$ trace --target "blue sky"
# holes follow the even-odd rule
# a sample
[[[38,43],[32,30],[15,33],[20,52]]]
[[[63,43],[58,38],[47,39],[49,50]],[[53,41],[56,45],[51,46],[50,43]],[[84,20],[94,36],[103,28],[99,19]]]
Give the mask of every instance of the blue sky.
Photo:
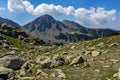
[[[7,18],[12,20],[20,24],[21,25],[23,25],[29,22],[42,15],[47,14],[51,15],[56,19],[61,21],[65,19],[66,19],[70,20],[75,21],[87,27],[94,28],[106,28],[119,29],[120,31],[120,0],[0,0],[0,17]]]

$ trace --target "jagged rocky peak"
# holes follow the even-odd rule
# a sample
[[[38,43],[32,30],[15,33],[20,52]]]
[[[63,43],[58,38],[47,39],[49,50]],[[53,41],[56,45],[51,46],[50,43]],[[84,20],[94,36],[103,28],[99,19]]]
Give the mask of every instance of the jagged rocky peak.
[[[31,32],[35,31],[33,30],[38,30],[40,32],[47,30],[45,29],[49,29],[53,26],[52,25],[56,23],[56,20],[51,16],[47,14],[44,15],[37,18],[31,22],[23,26],[23,28],[26,32],[26,29],[28,33]]]
[[[53,17],[47,14],[44,15],[39,17],[34,21],[37,21],[42,22],[40,21],[50,23],[51,21],[51,23],[56,21]]]

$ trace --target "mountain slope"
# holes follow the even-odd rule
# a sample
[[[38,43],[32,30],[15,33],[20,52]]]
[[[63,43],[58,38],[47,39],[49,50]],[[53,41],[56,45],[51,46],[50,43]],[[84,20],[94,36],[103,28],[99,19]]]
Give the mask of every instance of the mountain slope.
[[[12,40],[12,44],[15,44],[15,46],[23,45],[25,44],[22,44],[17,45],[20,41],[21,44],[22,42],[24,43],[36,45],[44,45],[44,42],[41,40],[34,37],[30,35],[26,34],[26,32],[25,32],[21,29],[18,27],[6,25],[2,23],[0,23],[0,41],[3,40],[4,42],[4,39],[9,40],[9,38],[11,42]]]
[[[24,39],[21,39],[17,37],[12,36],[8,36],[13,32],[16,32],[18,35],[22,31],[15,27],[10,27],[6,25],[2,24],[0,24],[0,69],[1,79],[5,80],[9,78],[13,80],[40,80],[38,79],[45,80],[94,80],[107,80],[105,79],[112,80],[116,80],[118,79],[118,75],[117,75],[120,64],[120,35],[116,35],[102,38],[98,38],[98,39],[80,42],[73,43],[69,43],[62,46],[43,46],[31,44],[31,42],[26,42],[23,40],[26,38],[33,41],[33,40],[29,34],[27,38],[24,35]],[[14,67],[19,67],[19,69],[15,70]],[[10,32],[10,34],[5,33]]]
[[[72,21],[65,20],[61,22],[56,20],[51,16],[46,14],[47,15],[44,15],[38,18],[27,24],[23,26],[23,30],[30,34],[32,34],[34,36],[44,40],[46,43],[53,44],[61,44],[69,42],[74,42],[88,40],[97,38],[105,36],[112,34],[115,34],[119,32],[109,29],[90,29],[80,25],[80,24],[77,23]]]
[[[2,23],[13,26],[18,27],[20,27],[20,25],[9,19],[1,18],[0,16],[0,23]]]

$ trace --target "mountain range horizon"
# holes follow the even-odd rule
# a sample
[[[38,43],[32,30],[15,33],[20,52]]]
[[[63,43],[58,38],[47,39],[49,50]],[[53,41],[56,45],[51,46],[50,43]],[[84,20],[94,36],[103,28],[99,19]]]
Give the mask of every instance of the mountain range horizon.
[[[25,23],[26,24],[20,24],[15,21],[8,18],[3,18],[5,17],[0,16],[0,22],[6,23],[8,26],[11,22],[15,25],[11,25],[14,26],[21,27],[29,23],[42,16],[50,16],[54,18],[54,19],[56,18],[48,14],[44,14],[30,21]],[[94,28],[89,27],[87,28],[96,29],[110,29],[118,31],[120,31],[119,29],[106,28],[102,28],[98,27]],[[65,21],[65,20],[74,22],[79,24],[80,26],[81,24],[75,21],[65,19],[59,22]],[[85,26],[86,28],[88,27],[86,26]],[[6,22],[7,21],[9,22]]]
[[[90,28],[83,26],[76,22],[67,20],[59,21],[52,17],[51,15],[46,14],[42,16],[41,16],[26,24],[22,26],[21,26],[13,21],[8,19],[0,18],[0,22],[2,22],[8,25],[15,26],[21,28],[24,32],[42,40],[46,43],[48,44],[46,45],[51,45],[56,44],[54,45],[59,45],[71,42],[75,42],[89,40],[100,38],[102,37],[120,33],[120,31],[115,30],[107,28]]]

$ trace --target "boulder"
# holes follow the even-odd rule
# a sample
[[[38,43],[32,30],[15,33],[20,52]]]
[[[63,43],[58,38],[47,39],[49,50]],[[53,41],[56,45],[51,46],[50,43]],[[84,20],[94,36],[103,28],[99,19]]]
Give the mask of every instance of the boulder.
[[[40,66],[43,68],[50,68],[51,66],[52,61],[50,60],[52,59],[49,58],[45,59],[45,60],[40,62]]]
[[[78,57],[73,59],[73,60],[70,64],[69,66],[80,64],[86,61],[84,59],[82,56],[78,56]]]
[[[91,51],[86,51],[84,55],[86,55],[91,54]]]
[[[9,54],[5,55],[4,55],[0,57],[0,64],[5,67],[8,68],[12,68],[10,69],[16,70],[20,69],[24,62],[24,60],[23,60],[20,58],[19,58],[16,56]]]
[[[111,62],[116,63],[120,60],[117,59],[110,59]]]
[[[120,44],[116,43],[112,43],[108,46],[111,47],[118,46]]]
[[[66,76],[64,72],[60,69],[55,69],[56,73],[57,71],[58,76],[56,77],[61,78],[66,78]]]
[[[14,70],[19,70],[23,64],[25,62],[17,58],[12,58],[14,59],[7,59],[4,64],[4,67],[10,68]]]
[[[96,47],[94,46],[89,48],[87,48],[91,51],[97,50],[96,49]]]
[[[22,77],[26,76],[26,74],[25,69],[20,69],[19,72],[19,76]]]
[[[4,67],[0,67],[0,79],[4,80],[8,80],[7,79],[15,76],[15,72],[11,69],[9,69]]]
[[[26,38],[24,38],[24,42],[30,42],[30,39]]]
[[[13,55],[17,52],[14,50],[12,50],[9,52],[6,53],[9,54]]]
[[[10,35],[11,33],[12,32],[8,29],[5,29],[4,32],[5,35]]]
[[[3,43],[3,48],[7,48],[7,49],[11,46],[9,44],[5,43]]]
[[[36,73],[36,75],[37,75],[46,76],[44,77],[48,76],[48,74],[39,69],[38,69]]]
[[[18,39],[23,40],[24,38],[21,34],[20,36],[19,34]]]
[[[26,70],[30,68],[30,63],[29,62],[25,62],[21,67],[21,69],[25,69]]]
[[[114,78],[117,77],[118,77],[118,73],[115,73],[113,76]]]
[[[51,77],[56,77],[56,74],[55,73],[51,73],[50,76]]]
[[[65,60],[63,56],[58,55],[54,55],[53,58],[51,66],[54,67],[61,66],[65,64]]]
[[[92,56],[95,57],[100,55],[100,52],[95,50],[96,51],[92,51]]]
[[[21,31],[17,33],[19,34],[17,35],[20,35],[24,37],[28,37],[28,36],[25,32]]]
[[[18,38],[18,32],[13,30],[12,32],[11,30],[11,36],[15,38]]]
[[[103,41],[102,43],[101,41],[98,45],[97,43],[97,47],[103,47],[104,45]]]
[[[72,60],[74,56],[72,55],[67,55],[65,58],[65,64],[69,64]]]

